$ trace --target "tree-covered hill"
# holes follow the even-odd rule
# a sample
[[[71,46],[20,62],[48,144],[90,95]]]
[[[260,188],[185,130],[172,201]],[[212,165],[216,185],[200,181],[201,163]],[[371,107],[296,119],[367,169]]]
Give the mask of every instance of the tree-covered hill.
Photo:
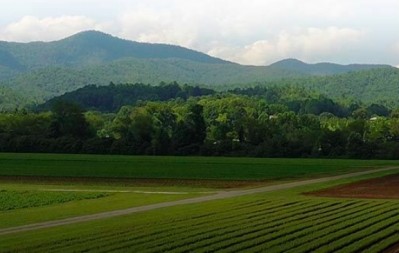
[[[214,94],[216,92],[210,89],[202,88],[195,86],[189,86],[187,85],[181,86],[176,83],[169,83],[171,84],[162,83],[158,86],[154,86],[142,84],[122,84],[116,85],[112,83],[110,85],[104,86],[89,85],[72,92],[69,92],[49,100],[45,103],[37,107],[40,110],[48,110],[59,101],[65,101],[74,103],[87,110],[92,110],[106,112],[117,112],[123,105],[133,105],[140,101],[165,101],[179,98],[184,100],[190,97],[196,97]]]
[[[301,114],[309,114],[318,115],[326,113],[340,117],[346,117],[351,115],[356,111],[363,113],[365,117],[378,116],[389,116],[390,110],[382,105],[371,104],[367,105],[357,101],[349,101],[333,100],[328,97],[308,88],[296,86],[276,86],[272,87],[258,86],[247,88],[238,88],[227,91],[217,91],[210,89],[196,86],[182,85],[174,82],[172,83],[162,83],[157,86],[147,85],[139,83],[133,84],[116,84],[112,83],[106,86],[89,85],[84,87],[57,97],[53,98],[42,104],[33,108],[36,111],[44,111],[49,110],[56,104],[60,102],[72,103],[80,107],[85,110],[90,110],[107,113],[112,112],[116,112],[124,106],[139,105],[151,101],[178,101],[183,102],[196,97],[209,96],[217,97],[244,96],[249,99],[261,100],[270,105],[276,112],[288,110]],[[237,111],[242,110],[239,108],[235,108]]]
[[[319,76],[331,75],[364,70],[390,67],[387,65],[383,65],[361,64],[355,64],[343,65],[331,63],[324,63],[308,64],[296,59],[287,59],[276,62],[269,67],[275,68],[284,69],[301,73],[309,75]]]
[[[278,80],[310,76],[328,75],[372,68],[381,68],[381,65],[364,65],[308,64],[292,59],[279,62],[270,66],[246,66],[226,61],[186,48],[171,45],[142,43],[120,39],[104,33],[89,30],[58,41],[48,42],[17,43],[13,42],[0,42],[0,87],[7,87],[23,98],[23,101],[32,101],[36,103],[41,103],[53,97],[91,84],[106,85],[111,82],[120,83],[136,83],[157,84],[163,81],[185,83],[192,85],[205,85],[219,89]],[[19,103],[15,102],[15,106],[20,106],[24,104]]]
[[[11,111],[15,110],[18,106],[19,105],[27,105],[31,103],[33,101],[27,100],[27,98],[17,93],[13,90],[5,87],[0,87],[0,111]]]
[[[0,80],[7,79],[11,74],[24,73],[34,70],[52,67],[66,67],[79,69],[83,67],[94,66],[94,67],[127,58],[133,58],[145,60],[152,59],[176,59],[206,64],[218,64],[240,68],[244,71],[255,69],[267,70],[267,68],[283,70],[289,72],[316,75],[326,75],[379,67],[383,65],[342,65],[326,63],[314,64],[307,64],[295,59],[289,59],[278,62],[267,67],[263,67],[259,68],[251,66],[243,66],[204,54],[200,52],[174,45],[143,43],[121,39],[108,34],[96,31],[85,31],[58,41],[48,42],[35,42],[27,43],[5,42],[0,41]]]
[[[319,157],[399,159],[399,109],[391,110],[379,104],[368,105],[353,103],[346,105],[303,88],[291,87],[259,87],[244,89],[236,89],[229,92],[215,92],[188,86],[181,86],[173,83],[168,85],[152,86],[139,84],[131,85],[88,86],[64,96],[51,105],[51,111],[33,112],[29,111],[0,112],[0,151],[13,152],[80,153],[146,155],[203,155],[277,157]],[[119,105],[127,104],[115,110],[114,103]],[[112,113],[105,107],[110,106]]]
[[[332,98],[341,100],[345,99],[350,100],[355,100],[370,104],[373,103],[380,103],[386,105],[395,106],[395,107],[399,105],[398,97],[399,95],[399,69],[392,67],[387,67],[385,68],[373,69],[346,73],[337,75],[318,77],[310,77],[294,79],[289,79],[271,82],[267,82],[265,86],[287,86],[285,85],[305,87]]]
[[[61,40],[52,42],[38,42],[24,43],[0,42],[0,65],[4,66],[21,73],[36,69],[45,68],[50,66],[67,67],[78,67],[95,65],[107,63],[123,58],[132,57],[142,59],[163,59],[174,58],[190,60],[195,62],[210,63],[227,63],[227,62],[196,51],[173,45],[141,43],[137,42],[120,39],[104,33],[93,31],[82,32]],[[1,75],[0,79],[4,79]]]
[[[239,85],[251,83],[260,83],[266,81],[275,80],[282,77],[289,78],[304,76],[303,74],[293,72],[282,69],[271,69],[264,67],[255,67],[243,66],[236,64],[216,64],[200,63],[187,60],[177,59],[149,59],[125,58],[106,64],[89,66],[80,68],[52,67],[43,68],[19,75],[12,79],[0,82],[5,86],[24,93],[34,100],[40,103],[50,98],[91,84],[102,85],[106,85],[111,82],[118,83],[136,83],[157,84],[161,82],[171,82],[176,81],[180,83],[185,83],[193,85],[206,85],[215,88],[224,86],[228,87],[235,84]]]

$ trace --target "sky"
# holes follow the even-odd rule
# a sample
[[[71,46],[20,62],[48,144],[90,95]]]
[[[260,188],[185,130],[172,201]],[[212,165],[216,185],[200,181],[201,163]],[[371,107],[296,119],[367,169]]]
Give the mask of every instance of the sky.
[[[399,67],[399,0],[222,0],[114,0],[110,1],[78,0],[0,0],[2,7],[0,11],[0,40],[21,42],[58,40],[84,30],[99,30],[126,39],[144,42],[176,44],[231,61],[249,65],[267,65],[286,58],[296,58],[310,63],[321,62],[333,62],[342,64],[359,63],[382,63]]]

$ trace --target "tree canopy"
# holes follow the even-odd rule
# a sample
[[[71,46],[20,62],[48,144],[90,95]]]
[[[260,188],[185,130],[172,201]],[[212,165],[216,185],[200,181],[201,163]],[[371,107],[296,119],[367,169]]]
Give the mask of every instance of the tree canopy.
[[[157,100],[141,100],[129,105],[124,105],[114,112],[104,112],[89,110],[69,101],[59,100],[53,104],[51,111],[31,112],[25,110],[0,113],[0,151],[15,152],[45,152],[164,155],[213,155],[236,156],[277,157],[325,157],[399,159],[399,120],[398,111],[378,104],[366,105],[359,103],[341,103],[303,88],[290,87],[237,89],[230,92],[217,93],[213,92],[205,96],[194,96],[199,94],[191,87],[173,84],[158,88],[164,96],[157,93]],[[194,90],[181,97],[176,95],[188,90]],[[137,90],[151,88],[146,86],[138,85]]]

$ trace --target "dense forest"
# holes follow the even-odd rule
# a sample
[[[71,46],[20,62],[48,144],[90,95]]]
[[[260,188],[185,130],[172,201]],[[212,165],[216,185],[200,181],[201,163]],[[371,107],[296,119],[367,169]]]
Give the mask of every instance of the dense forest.
[[[53,101],[50,110],[32,112],[24,110],[12,112],[4,112],[0,114],[0,152],[49,152],[72,153],[127,154],[163,155],[203,155],[226,156],[283,157],[318,157],[399,159],[399,110],[389,109],[382,105],[374,104],[368,105],[355,102],[338,102],[310,90],[291,86],[266,88],[262,87],[232,90],[228,92],[216,92],[186,85],[182,87],[173,82],[156,88],[140,84],[136,85],[110,85],[108,88],[116,92],[103,92],[104,96],[109,94],[129,103],[122,106],[111,104],[108,109],[82,103],[86,98],[77,98],[72,102],[65,98]],[[136,90],[136,97],[127,94],[128,100],[121,97],[126,89]],[[136,99],[144,94],[152,94],[150,100]],[[175,91],[166,96],[168,89]],[[96,90],[95,85],[86,89]],[[198,91],[205,92],[199,95]]]
[[[157,86],[147,85],[139,83],[135,84],[124,84],[116,85],[113,83],[107,86],[103,86],[89,85],[72,92],[69,92],[49,100],[43,104],[35,107],[40,110],[47,110],[51,109],[52,105],[58,101],[62,100],[74,103],[86,110],[94,110],[104,112],[116,112],[124,105],[131,105],[141,101],[163,101],[180,98],[181,99],[186,99],[189,97],[195,97],[214,94],[214,90],[205,88],[201,88],[197,86],[187,86],[189,85],[180,86],[175,82],[169,84],[162,82]]]
[[[279,86],[285,86],[289,85],[294,86],[304,87],[308,88],[335,99],[344,99],[351,100],[356,99],[365,103],[377,103],[395,107],[399,105],[397,97],[399,93],[399,69],[391,67],[383,68],[351,72],[338,75],[326,76],[316,76],[273,81],[262,83],[262,85],[266,87]]]
[[[110,82],[119,83],[134,83],[157,84],[163,81],[185,83],[192,85],[200,85],[220,90],[226,90],[236,87],[262,85],[270,87],[270,82],[275,82],[271,85],[283,85],[290,79],[305,86],[309,85],[320,93],[335,98],[343,95],[365,98],[372,103],[379,102],[373,99],[377,93],[377,99],[387,97],[391,102],[395,101],[392,94],[398,94],[398,75],[386,71],[398,70],[387,65],[375,65],[359,64],[343,65],[327,63],[308,64],[295,59],[288,59],[279,61],[268,66],[246,66],[223,60],[189,49],[173,45],[142,43],[125,40],[95,31],[86,31],[58,41],[46,42],[16,43],[0,41],[0,91],[7,90],[8,94],[6,98],[0,94],[0,110],[11,110],[42,103],[49,99],[91,84],[107,86]],[[343,92],[333,87],[338,83]],[[354,73],[346,77],[344,73]],[[331,80],[326,77],[334,76]]]

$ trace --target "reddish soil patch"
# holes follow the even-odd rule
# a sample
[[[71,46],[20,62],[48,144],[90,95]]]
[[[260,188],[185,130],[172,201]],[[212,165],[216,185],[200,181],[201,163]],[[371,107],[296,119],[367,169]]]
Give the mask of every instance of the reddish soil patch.
[[[0,176],[0,183],[4,182],[13,183],[48,184],[91,184],[107,185],[130,186],[135,186],[139,187],[144,186],[186,186],[210,188],[218,188],[222,189],[264,186],[272,183],[271,181],[259,180],[260,181],[248,180],[204,180],[182,179],[138,179],[116,178],[96,178],[74,177],[48,177],[26,176]]]
[[[329,197],[357,198],[387,199],[399,199],[399,174],[391,175],[357,182],[339,186],[319,191],[306,193],[306,195]]]
[[[384,250],[383,253],[399,253],[399,243],[395,244]]]

